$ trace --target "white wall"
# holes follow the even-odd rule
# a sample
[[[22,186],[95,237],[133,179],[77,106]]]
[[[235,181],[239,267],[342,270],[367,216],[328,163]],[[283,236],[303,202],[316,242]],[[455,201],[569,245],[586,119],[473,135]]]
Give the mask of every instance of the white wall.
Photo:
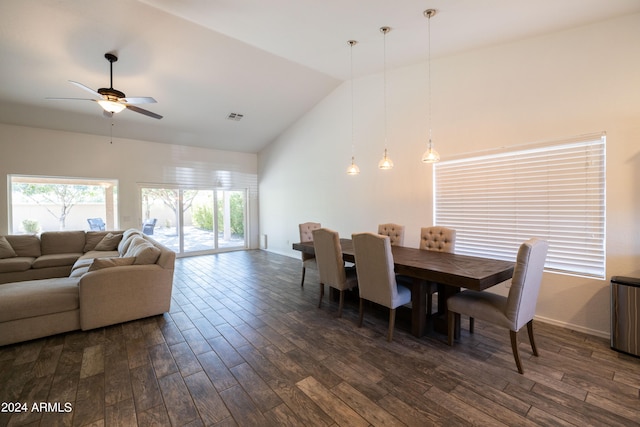
[[[258,247],[257,155],[252,154],[213,150],[135,140],[113,138],[113,144],[107,137],[0,124],[0,174],[6,180],[9,174],[119,179],[119,224],[121,228],[140,227],[142,223],[139,184],[204,185],[235,189],[249,188],[248,238],[250,247]],[[0,186],[0,234],[7,234],[9,222],[7,200],[8,184]]]
[[[636,14],[567,31],[449,57],[432,60],[433,143],[443,158],[493,148],[561,139],[594,132],[607,131],[607,275],[640,274],[640,48],[640,15]],[[376,230],[378,223],[391,221],[406,225],[405,245],[417,247],[420,227],[432,224],[432,167],[419,162],[425,147],[427,105],[426,68],[423,64],[387,71],[388,146],[396,167],[390,171],[376,170],[384,148],[383,83],[381,74],[355,80],[355,156],[362,173],[354,178],[345,174],[351,155],[350,82],[340,86],[259,155],[260,232],[268,236],[269,250],[299,258],[290,245],[298,239],[297,223],[315,220],[347,237],[353,232]],[[609,280],[595,280],[548,273],[544,276],[537,312],[540,319],[598,335],[609,336]],[[505,293],[504,285],[497,292]]]

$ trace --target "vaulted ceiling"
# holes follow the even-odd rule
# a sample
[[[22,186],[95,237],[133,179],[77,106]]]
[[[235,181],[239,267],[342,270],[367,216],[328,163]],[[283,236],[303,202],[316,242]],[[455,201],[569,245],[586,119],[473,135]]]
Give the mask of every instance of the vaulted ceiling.
[[[387,36],[387,64],[389,68],[422,62],[426,60],[427,21],[422,12],[430,7],[439,10],[431,22],[432,54],[435,58],[576,27],[640,11],[639,0],[541,0],[531,1],[495,0],[184,0],[0,0],[0,123],[4,123],[125,138],[244,152],[258,152],[350,76],[348,39],[360,41],[354,51],[354,71],[357,76],[383,71],[381,25],[393,28]],[[130,97],[151,96],[159,102],[140,106],[163,116],[160,121],[131,111],[118,112],[112,120],[104,117],[101,108],[92,101],[50,100],[46,97],[91,98],[91,94],[67,82],[72,79],[94,89],[109,87],[109,63],[103,56],[109,51],[120,58],[113,65],[113,86]],[[242,120],[229,120],[231,113],[243,115]],[[9,142],[0,141],[2,148]]]

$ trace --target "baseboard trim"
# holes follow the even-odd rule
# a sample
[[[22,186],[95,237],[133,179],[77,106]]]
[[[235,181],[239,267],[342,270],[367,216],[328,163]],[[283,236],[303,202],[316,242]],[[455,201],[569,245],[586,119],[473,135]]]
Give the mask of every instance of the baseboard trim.
[[[557,320],[544,317],[540,316],[535,316],[535,320],[540,322],[549,324],[561,327],[594,336],[607,339],[610,339],[610,331],[602,331],[584,327],[579,325],[563,322]]]

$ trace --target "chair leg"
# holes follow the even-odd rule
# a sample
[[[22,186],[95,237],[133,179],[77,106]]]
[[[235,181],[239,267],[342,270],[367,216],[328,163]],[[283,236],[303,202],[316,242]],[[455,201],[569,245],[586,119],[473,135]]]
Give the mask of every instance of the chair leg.
[[[473,317],[470,317],[469,322],[469,329],[470,333],[474,333],[474,326],[475,322]]]
[[[358,327],[361,327],[363,322],[364,310],[364,300],[361,298],[360,297],[359,304],[359,320]]]
[[[322,301],[324,294],[324,284],[322,283],[320,283],[320,290],[319,297],[318,308],[320,308],[322,303]]]
[[[517,368],[519,373],[521,374],[525,373],[523,371],[521,362],[518,349],[518,345],[517,332],[515,331],[510,330],[510,336],[512,349]]]
[[[389,322],[389,327],[387,341],[391,342],[393,337],[393,333],[395,325],[396,309],[390,309]]]
[[[300,286],[302,287],[304,286],[304,282],[305,278],[306,269],[303,265],[302,269],[301,284]]]
[[[448,325],[448,345],[452,347],[454,339],[454,334],[456,323],[456,313],[450,310],[448,312],[447,327]]]
[[[338,317],[341,318],[342,316],[343,307],[344,303],[344,290],[340,290],[339,301]]]
[[[538,353],[534,338],[533,329],[533,320],[530,320],[527,324],[527,326],[528,334],[533,353],[536,356],[538,356]]]

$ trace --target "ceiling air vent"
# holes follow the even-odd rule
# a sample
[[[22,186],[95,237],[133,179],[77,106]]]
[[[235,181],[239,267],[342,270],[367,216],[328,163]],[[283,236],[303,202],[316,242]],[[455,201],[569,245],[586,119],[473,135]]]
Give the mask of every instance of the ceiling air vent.
[[[228,120],[239,121],[245,116],[243,114],[235,113],[230,113],[227,117]]]

